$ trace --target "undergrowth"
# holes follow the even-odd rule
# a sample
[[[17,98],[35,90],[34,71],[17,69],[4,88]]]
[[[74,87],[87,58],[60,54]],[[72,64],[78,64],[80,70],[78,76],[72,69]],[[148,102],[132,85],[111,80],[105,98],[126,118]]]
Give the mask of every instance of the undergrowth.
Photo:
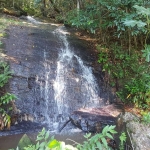
[[[10,127],[11,123],[11,119],[10,115],[9,115],[12,109],[10,105],[9,105],[11,101],[16,99],[15,95],[8,93],[5,92],[5,88],[4,90],[6,84],[11,77],[11,72],[9,71],[9,67],[6,63],[2,62],[0,64],[0,90],[1,88],[0,97],[0,130],[2,130],[6,127],[8,130]]]
[[[9,66],[6,62],[5,63],[3,58],[3,61],[1,56],[0,65],[0,130],[4,130],[5,128],[9,129],[11,125],[11,116],[12,109],[11,105],[12,101],[16,99],[16,96],[10,93],[6,92],[5,87],[5,86],[8,82],[11,77],[11,73],[9,67]],[[3,53],[3,41],[2,43],[1,39],[7,36],[7,33],[6,35],[5,30],[9,25],[14,24],[15,20],[11,18],[8,19],[7,17],[1,16],[0,20],[0,46],[1,50],[0,54]]]
[[[80,144],[74,141],[74,146],[72,145],[65,144],[65,142],[59,141],[54,138],[54,136],[50,137],[50,135],[49,131],[46,131],[44,127],[41,132],[37,135],[36,143],[31,145],[28,145],[22,148],[22,149],[27,150],[111,150],[115,147],[112,148],[109,144],[110,141],[114,141],[113,135],[117,133],[115,130],[115,126],[113,126],[109,125],[111,126],[106,126],[102,131],[102,133],[96,134],[93,137],[90,132],[83,137],[86,139],[83,143],[84,144]],[[126,141],[126,135],[124,132],[120,135],[119,140],[120,138],[120,144],[119,149],[122,150],[124,149],[124,145]],[[19,150],[18,146],[16,149],[17,150]],[[12,148],[11,150],[13,150]]]

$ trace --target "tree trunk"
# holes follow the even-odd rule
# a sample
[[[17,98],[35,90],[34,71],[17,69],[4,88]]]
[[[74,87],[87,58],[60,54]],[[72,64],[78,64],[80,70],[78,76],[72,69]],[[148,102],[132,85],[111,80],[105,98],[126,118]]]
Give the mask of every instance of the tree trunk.
[[[80,5],[80,4],[79,0],[77,0],[77,16],[79,17]]]
[[[14,6],[14,1],[16,0],[13,0],[12,2],[13,8]]]
[[[46,0],[42,0],[42,8],[41,8],[43,16],[47,17],[45,16],[47,16],[46,11]]]

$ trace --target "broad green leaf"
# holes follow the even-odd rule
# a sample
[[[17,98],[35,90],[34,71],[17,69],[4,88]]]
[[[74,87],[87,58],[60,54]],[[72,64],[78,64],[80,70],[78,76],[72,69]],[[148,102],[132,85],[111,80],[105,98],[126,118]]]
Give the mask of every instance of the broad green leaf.
[[[110,133],[106,133],[106,136],[111,139],[113,139],[112,135]]]
[[[104,128],[102,131],[102,134],[105,135],[106,133],[107,131],[108,133],[109,127],[108,125],[105,127]]]
[[[140,20],[136,21],[138,20],[125,20],[124,22],[125,26],[132,27],[136,26],[137,24],[137,27],[141,28],[146,26],[147,24],[144,22]]]
[[[124,22],[125,26],[132,27],[136,26],[136,21],[134,20],[127,20],[125,21]]]
[[[132,7],[136,8],[138,14],[147,15],[147,16],[150,15],[150,9],[149,8],[145,8],[141,6],[135,5]]]
[[[43,140],[43,137],[41,136],[37,136],[36,142],[37,141]]]
[[[54,148],[58,146],[59,146],[59,142],[55,139],[51,141],[48,145],[49,148]]]
[[[43,136],[44,135],[46,131],[44,127],[41,132],[39,132],[38,136]]]
[[[45,140],[47,140],[49,137],[49,131],[47,131],[45,136]]]
[[[105,138],[101,138],[101,140],[103,144],[107,149],[108,145],[108,144]]]
[[[147,24],[146,23],[141,21],[140,19],[138,22],[137,20],[137,26],[140,28],[145,27]]]
[[[92,145],[92,150],[96,150],[96,149],[94,145]]]
[[[86,138],[89,138],[91,135],[91,133],[89,133],[83,136]]]
[[[110,125],[109,128],[109,133],[112,129],[113,132],[116,126],[114,125]]]
[[[102,150],[102,146],[100,142],[97,142],[96,144],[98,149],[101,150]]]
[[[40,146],[39,142],[37,142],[36,147],[37,150]]]
[[[47,143],[46,142],[42,142],[39,146],[41,147],[39,148],[44,148],[45,147]]]

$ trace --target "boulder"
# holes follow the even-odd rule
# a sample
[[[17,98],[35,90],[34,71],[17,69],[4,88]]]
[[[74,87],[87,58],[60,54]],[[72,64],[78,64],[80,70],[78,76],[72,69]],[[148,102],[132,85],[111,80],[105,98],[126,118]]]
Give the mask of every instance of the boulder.
[[[146,125],[140,122],[140,118],[133,114],[129,112],[125,112],[125,113],[122,117],[124,122],[126,122],[126,127],[128,135],[130,138],[131,143],[132,147],[132,149],[139,150],[149,150],[150,148],[150,125]]]
[[[103,128],[107,125],[115,125],[118,117],[122,111],[121,106],[119,105],[111,104],[113,105],[108,105],[101,108],[82,108],[78,110],[73,112],[70,116],[70,119],[71,123],[80,129],[86,132],[91,132],[96,133],[101,132]]]

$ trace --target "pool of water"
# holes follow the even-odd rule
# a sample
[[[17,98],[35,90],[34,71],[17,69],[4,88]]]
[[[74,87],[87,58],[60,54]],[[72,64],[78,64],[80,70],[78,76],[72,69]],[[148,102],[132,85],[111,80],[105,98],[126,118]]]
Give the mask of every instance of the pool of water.
[[[82,143],[85,139],[83,135],[84,135],[84,133],[77,129],[75,130],[73,132],[73,130],[69,133],[67,132],[59,134],[54,133],[50,133],[51,137],[52,136],[54,135],[55,139],[60,140],[58,141],[63,141],[67,144],[69,144],[74,145],[76,141],[76,143]],[[16,149],[17,146],[21,138],[24,134],[23,133],[21,134],[17,134],[4,136],[0,137],[0,150],[8,150],[14,148],[12,149]],[[37,132],[35,133],[27,133],[28,137],[34,142],[35,142],[37,136]]]

